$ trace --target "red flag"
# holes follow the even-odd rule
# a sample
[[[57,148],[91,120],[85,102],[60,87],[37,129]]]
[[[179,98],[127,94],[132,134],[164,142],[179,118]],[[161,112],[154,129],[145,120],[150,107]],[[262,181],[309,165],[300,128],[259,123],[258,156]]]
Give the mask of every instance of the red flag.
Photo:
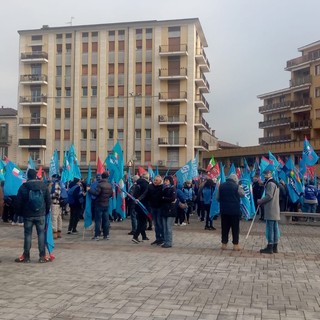
[[[41,165],[38,170],[37,175],[36,175],[38,179],[42,179],[42,176],[43,170]]]
[[[98,156],[97,164],[97,168],[96,173],[98,174],[102,174],[105,170],[103,165],[99,157]]]
[[[144,173],[148,173],[147,172],[143,167],[139,166],[138,169],[138,173],[139,171],[138,175],[140,176]]]
[[[209,175],[211,179],[217,178],[220,174],[220,169],[218,161],[211,169],[209,173],[208,171],[208,175]]]

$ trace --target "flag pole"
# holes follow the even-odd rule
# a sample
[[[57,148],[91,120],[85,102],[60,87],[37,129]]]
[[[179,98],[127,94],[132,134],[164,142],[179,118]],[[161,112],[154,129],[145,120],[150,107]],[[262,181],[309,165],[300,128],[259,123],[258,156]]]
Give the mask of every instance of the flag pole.
[[[257,213],[260,207],[260,204],[259,206],[258,204],[257,209],[253,218],[247,234],[245,238],[245,240],[247,240],[253,226]]]

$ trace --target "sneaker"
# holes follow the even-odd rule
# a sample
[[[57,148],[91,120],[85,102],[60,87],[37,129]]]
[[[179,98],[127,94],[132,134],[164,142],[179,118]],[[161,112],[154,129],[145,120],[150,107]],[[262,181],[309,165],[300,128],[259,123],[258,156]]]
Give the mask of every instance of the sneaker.
[[[71,234],[76,235],[79,233],[76,229],[74,232],[73,230]]]
[[[67,234],[72,234],[72,232],[70,231],[68,231]]]
[[[18,227],[19,226],[23,227],[24,225],[24,223],[18,223]]]
[[[131,231],[127,234],[130,235],[134,235],[135,232],[133,231]]]
[[[171,248],[173,246],[165,244],[164,244],[160,247],[165,248]]]
[[[152,244],[149,245],[157,245],[158,243],[158,241],[156,240],[150,243]]]
[[[148,239],[150,238],[146,237],[141,240],[150,240]]]
[[[27,258],[23,255],[15,259],[15,262],[20,263],[30,263],[30,258]]]
[[[11,225],[14,226],[18,225],[18,223],[14,222],[12,222]]]
[[[174,223],[174,226],[178,226],[178,224],[176,223]]]
[[[188,225],[184,222],[183,222],[179,225],[181,226],[185,226]]]
[[[216,228],[212,226],[210,226],[209,229],[212,230],[216,230]]]
[[[92,237],[92,240],[99,241],[99,237]]]
[[[162,246],[164,243],[164,241],[161,241],[161,240],[157,242],[157,246]]]
[[[45,256],[41,257],[40,257],[38,261],[40,263],[44,263],[51,262],[50,258],[49,258]]]
[[[136,243],[134,244],[139,244],[140,242],[138,239],[134,238],[133,237],[132,242]]]
[[[103,239],[105,240],[109,240],[110,238],[109,234],[108,236],[104,236]]]

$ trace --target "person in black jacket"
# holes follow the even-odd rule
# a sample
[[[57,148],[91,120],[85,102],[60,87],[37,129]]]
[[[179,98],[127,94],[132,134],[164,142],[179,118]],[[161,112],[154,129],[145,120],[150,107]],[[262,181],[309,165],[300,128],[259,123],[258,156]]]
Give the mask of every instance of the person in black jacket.
[[[109,240],[109,220],[108,213],[109,199],[112,195],[113,192],[111,184],[108,181],[108,173],[104,172],[101,176],[101,181],[100,179],[97,186],[95,189],[91,189],[88,185],[87,190],[88,192],[96,196],[95,203],[95,234],[92,240],[99,240],[101,229],[101,221],[102,223],[103,236],[105,240]]]
[[[221,249],[223,250],[227,249],[229,231],[232,230],[232,236],[233,250],[238,251],[240,250],[239,241],[239,233],[241,212],[240,207],[240,198],[245,196],[245,193],[241,186],[238,183],[238,178],[236,174],[231,174],[226,180],[226,182],[222,183],[217,191],[216,197],[220,204],[221,221],[222,241],[221,239],[222,245]]]
[[[33,169],[29,169],[27,175],[28,181],[22,184],[19,188],[15,205],[18,213],[23,216],[24,224],[24,249],[23,254],[14,261],[19,263],[24,262],[30,262],[30,253],[32,238],[33,225],[37,226],[36,227],[38,239],[39,259],[40,263],[48,262],[50,260],[46,257],[45,248],[45,234],[46,216],[50,211],[51,200],[50,197],[50,193],[44,181],[36,180],[36,171]]]

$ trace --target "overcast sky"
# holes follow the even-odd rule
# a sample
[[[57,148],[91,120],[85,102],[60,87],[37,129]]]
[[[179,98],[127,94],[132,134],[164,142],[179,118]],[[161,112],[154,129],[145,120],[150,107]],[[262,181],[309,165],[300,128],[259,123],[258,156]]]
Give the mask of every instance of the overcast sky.
[[[92,0],[88,1],[80,0],[11,0],[1,1],[0,20],[0,69],[1,73],[0,88],[0,105],[17,109],[18,63],[19,59],[18,50],[19,37],[17,31],[27,29],[40,29],[44,24],[52,27],[66,26],[73,16],[73,25],[108,23],[147,20],[160,20],[190,18],[199,18],[208,43],[206,51],[211,67],[211,72],[206,76],[210,84],[211,92],[205,96],[210,105],[210,113],[205,115],[206,120],[216,132],[216,136],[221,140],[243,146],[258,145],[258,137],[262,137],[262,130],[258,130],[258,123],[263,117],[257,112],[261,102],[256,95],[288,87],[289,83],[290,73],[284,70],[287,60],[300,56],[297,48],[320,39],[319,18],[320,0],[159,0]]]

